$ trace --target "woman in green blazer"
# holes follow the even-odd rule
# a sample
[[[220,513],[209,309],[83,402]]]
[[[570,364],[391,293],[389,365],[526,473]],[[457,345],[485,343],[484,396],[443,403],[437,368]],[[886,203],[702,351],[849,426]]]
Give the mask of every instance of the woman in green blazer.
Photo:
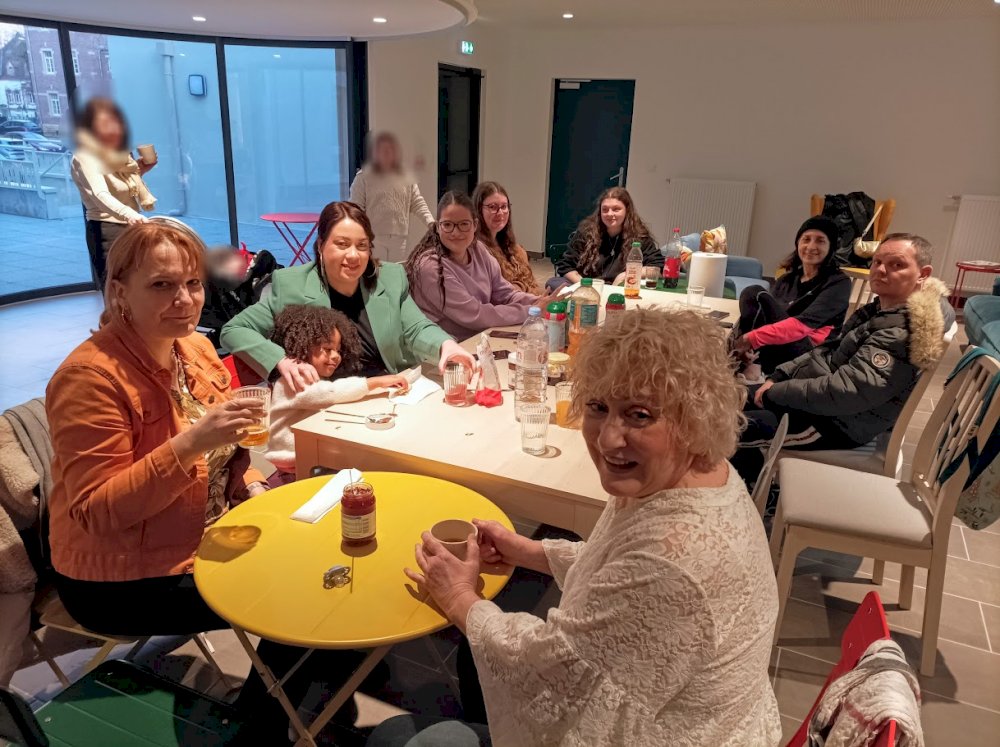
[[[381,264],[372,256],[373,232],[368,218],[362,209],[350,202],[332,202],[324,208],[319,218],[315,262],[280,270],[274,274],[270,294],[229,321],[222,329],[221,345],[267,378],[276,370],[296,392],[320,378],[309,363],[288,358],[282,348],[270,340],[275,318],[289,304],[302,304],[324,306],[342,311],[354,324],[362,343],[361,377],[399,372],[422,361],[438,361],[441,370],[450,359],[472,368],[476,361],[446,333],[424,316],[410,296],[404,268],[396,263]]]

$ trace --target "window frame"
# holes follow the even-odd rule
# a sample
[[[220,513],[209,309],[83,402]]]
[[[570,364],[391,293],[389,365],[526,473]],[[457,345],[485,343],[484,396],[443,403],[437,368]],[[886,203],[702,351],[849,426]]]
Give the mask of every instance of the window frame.
[[[56,91],[49,91],[47,94],[47,99],[49,114],[54,117],[62,117],[62,106],[60,94]]]
[[[55,62],[55,57],[54,50],[48,47],[44,47],[39,50],[42,63],[42,71],[44,75],[56,75],[57,69]]]
[[[72,48],[71,51],[71,58],[73,73],[77,76],[81,74],[81,71],[79,55],[79,50]]]
[[[337,49],[345,50],[347,86],[348,179],[362,166],[364,154],[364,138],[368,130],[368,82],[367,43],[341,36],[320,40],[303,40],[276,38],[254,39],[206,34],[189,34],[169,32],[157,32],[54,20],[0,13],[0,22],[57,30],[60,56],[71,118],[75,117],[74,103],[76,99],[77,81],[80,73],[75,70],[72,55],[71,32],[145,38],[161,41],[183,41],[214,44],[216,56],[229,223],[231,243],[237,246],[238,234],[235,182],[227,80],[225,66],[225,45]],[[0,296],[0,305],[38,298],[97,289],[94,282],[36,289]],[[45,47],[52,55],[52,63],[56,64],[53,48]],[[107,68],[110,74],[110,56]]]

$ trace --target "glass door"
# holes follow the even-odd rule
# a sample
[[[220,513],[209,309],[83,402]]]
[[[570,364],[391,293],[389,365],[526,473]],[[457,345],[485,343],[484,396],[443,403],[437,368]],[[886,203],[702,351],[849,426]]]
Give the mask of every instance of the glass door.
[[[345,49],[226,44],[225,57],[239,239],[253,251],[268,247],[283,265],[291,264],[293,254],[272,223],[260,216],[274,214],[318,214],[326,203],[347,198],[349,191],[348,165],[350,154],[347,95],[347,62]],[[314,225],[307,221],[288,225],[302,242]]]

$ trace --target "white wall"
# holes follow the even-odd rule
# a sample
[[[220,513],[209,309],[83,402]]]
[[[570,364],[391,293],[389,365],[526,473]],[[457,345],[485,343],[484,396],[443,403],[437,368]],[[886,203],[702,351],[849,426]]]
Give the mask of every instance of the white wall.
[[[479,66],[488,71],[484,92],[483,177],[501,180],[512,194],[519,238],[529,251],[540,251],[544,229],[553,80],[560,77],[633,78],[637,80],[628,183],[641,212],[661,240],[667,237],[664,213],[668,176],[750,180],[758,183],[750,250],[770,268],[790,249],[795,230],[808,213],[809,194],[863,189],[875,198],[895,197],[899,205],[891,228],[919,232],[943,249],[955,215],[950,193],[1000,194],[1000,18],[994,21],[935,21],[699,27],[611,32],[498,30],[477,23],[465,30],[405,41],[372,43],[370,55],[370,89],[373,126],[396,129],[414,154],[419,149],[428,163],[420,187],[433,195],[436,179],[437,61]],[[458,39],[485,35],[473,59],[457,55]]]

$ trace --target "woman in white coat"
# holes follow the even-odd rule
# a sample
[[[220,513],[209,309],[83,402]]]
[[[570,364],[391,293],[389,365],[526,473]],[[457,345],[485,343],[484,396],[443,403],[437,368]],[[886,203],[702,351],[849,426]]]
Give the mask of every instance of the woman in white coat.
[[[396,136],[386,131],[376,135],[371,142],[368,162],[357,173],[350,189],[350,201],[360,206],[370,218],[375,235],[374,253],[379,259],[402,263],[407,254],[406,247],[410,215],[417,215],[428,227],[434,222],[434,218],[419,190],[414,177],[403,169],[401,147]]]

